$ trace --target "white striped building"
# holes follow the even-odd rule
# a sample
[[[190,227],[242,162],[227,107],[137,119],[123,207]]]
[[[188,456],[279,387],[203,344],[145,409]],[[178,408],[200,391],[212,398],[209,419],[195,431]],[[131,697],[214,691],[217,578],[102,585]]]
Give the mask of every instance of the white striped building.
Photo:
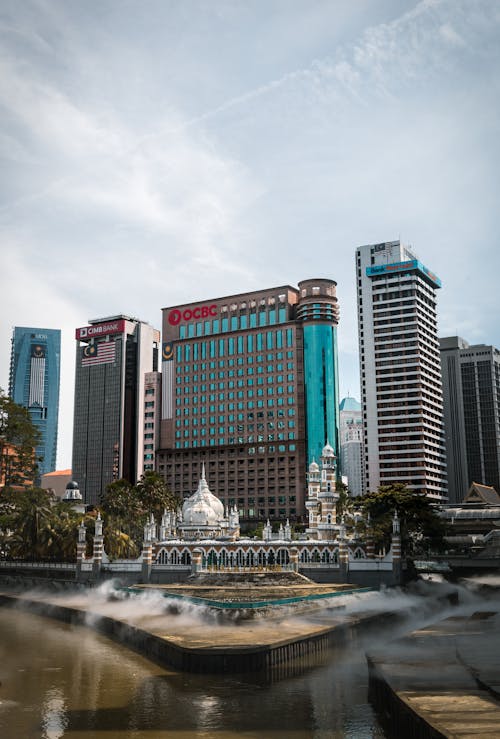
[[[366,492],[376,491],[378,486],[402,483],[411,489],[420,491],[437,500],[443,500],[447,494],[446,463],[444,440],[443,409],[439,342],[437,336],[436,291],[441,285],[440,281],[400,240],[358,247],[356,255],[361,390],[364,432]]]

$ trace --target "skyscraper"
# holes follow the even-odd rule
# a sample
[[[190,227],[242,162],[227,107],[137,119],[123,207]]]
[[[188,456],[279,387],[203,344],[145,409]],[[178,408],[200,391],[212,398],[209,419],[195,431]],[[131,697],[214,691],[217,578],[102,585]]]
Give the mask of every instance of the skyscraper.
[[[473,482],[492,486],[500,493],[500,351],[491,345],[470,345],[459,336],[440,338],[444,402],[444,414],[450,503],[460,503]]]
[[[123,478],[135,483],[144,471],[151,468],[153,453],[148,447],[154,445],[156,408],[158,400],[153,393],[146,395],[146,378],[150,389],[155,386],[152,374],[157,371],[160,333],[148,324],[124,315],[92,320],[88,326],[76,329],[76,358],[73,454],[72,471],[86,504],[96,504],[109,482]]]
[[[361,389],[363,416],[366,486],[367,492],[375,491],[379,485],[402,483],[437,500],[443,499],[447,492],[439,344],[437,336],[436,291],[441,285],[440,281],[400,240],[358,247],[356,257]]]
[[[363,463],[363,430],[361,404],[352,397],[346,397],[340,403],[339,409],[340,413],[340,464],[343,476],[347,477],[349,492],[355,496],[363,494],[364,490],[363,478],[364,474]]]
[[[338,454],[337,306],[336,283],[328,279],[300,281],[298,289],[288,285],[163,309],[162,394],[162,428],[158,467],[172,491],[181,496],[195,489],[204,461],[208,485],[230,506],[237,505],[242,519],[297,518],[305,514],[306,469],[309,462],[319,458],[327,440]]]
[[[60,352],[61,330],[29,327],[15,327],[13,331],[9,383],[9,396],[17,403],[28,409],[32,421],[41,434],[41,440],[36,450],[36,456],[42,460],[38,462],[38,476],[35,482],[39,484],[41,475],[56,469],[60,375]]]

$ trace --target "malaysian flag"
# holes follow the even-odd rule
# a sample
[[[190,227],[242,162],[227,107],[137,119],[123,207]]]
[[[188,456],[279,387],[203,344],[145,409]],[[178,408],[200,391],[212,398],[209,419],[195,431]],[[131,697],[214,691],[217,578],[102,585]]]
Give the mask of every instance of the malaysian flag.
[[[104,341],[96,344],[94,343],[89,344],[82,349],[82,358],[81,363],[82,367],[102,364],[113,363],[115,360],[115,341]]]

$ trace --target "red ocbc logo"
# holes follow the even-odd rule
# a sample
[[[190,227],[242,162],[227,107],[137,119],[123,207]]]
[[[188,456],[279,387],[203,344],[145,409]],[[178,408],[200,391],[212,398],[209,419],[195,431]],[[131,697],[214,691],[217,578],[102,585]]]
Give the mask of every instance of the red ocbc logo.
[[[168,316],[168,320],[169,324],[174,326],[179,324],[182,321],[188,321],[217,315],[217,304],[213,304],[209,306],[197,307],[193,309],[186,309],[182,311],[175,309],[171,310]]]

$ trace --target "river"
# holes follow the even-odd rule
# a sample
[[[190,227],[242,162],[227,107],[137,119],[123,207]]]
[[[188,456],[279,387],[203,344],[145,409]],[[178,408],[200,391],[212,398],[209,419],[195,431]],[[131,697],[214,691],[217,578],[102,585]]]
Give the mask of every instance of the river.
[[[194,739],[201,736],[207,739],[307,739],[379,739],[385,736],[368,701],[365,650],[375,643],[379,647],[396,636],[394,625],[330,651],[307,664],[294,665],[294,674],[209,676],[180,673],[157,665],[86,627],[65,624],[15,608],[2,607],[0,613],[0,738],[5,739],[134,739]],[[401,608],[409,608],[417,620],[426,619],[417,602],[426,600],[419,597],[411,602],[401,596]],[[395,598],[388,597],[387,608],[395,608]],[[402,632],[408,629],[407,622],[401,625]]]

